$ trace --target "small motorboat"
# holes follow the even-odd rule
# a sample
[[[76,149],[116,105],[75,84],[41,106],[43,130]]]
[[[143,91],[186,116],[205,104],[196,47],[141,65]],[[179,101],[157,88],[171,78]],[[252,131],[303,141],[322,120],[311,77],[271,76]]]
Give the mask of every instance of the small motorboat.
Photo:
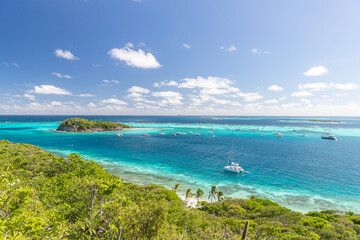
[[[115,135],[117,136],[123,136],[123,134],[119,133],[117,134]]]
[[[161,135],[165,135],[165,133],[163,132],[158,133]]]

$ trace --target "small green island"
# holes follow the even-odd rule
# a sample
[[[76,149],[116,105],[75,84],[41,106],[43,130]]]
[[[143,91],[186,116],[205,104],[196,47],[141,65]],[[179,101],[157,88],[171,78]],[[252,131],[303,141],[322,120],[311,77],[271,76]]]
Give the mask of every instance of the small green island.
[[[125,129],[134,128],[131,126],[129,126],[125,124],[119,123],[101,121],[97,121],[89,120],[81,118],[71,118],[64,120],[59,126],[56,131],[69,132],[92,132],[113,131],[117,131]]]
[[[314,211],[304,214],[291,210],[271,201],[253,196],[249,199],[230,199],[214,186],[209,189],[199,190],[183,189],[177,184],[171,190],[155,184],[139,185],[125,182],[119,177],[106,172],[101,165],[93,161],[84,159],[74,153],[66,157],[59,157],[33,145],[9,142],[5,140],[0,140],[0,239],[144,239],[288,239],[355,239],[360,239],[360,216],[352,212],[330,210],[318,212]],[[189,207],[178,197],[199,198],[198,208]],[[208,198],[210,202],[200,201]]]

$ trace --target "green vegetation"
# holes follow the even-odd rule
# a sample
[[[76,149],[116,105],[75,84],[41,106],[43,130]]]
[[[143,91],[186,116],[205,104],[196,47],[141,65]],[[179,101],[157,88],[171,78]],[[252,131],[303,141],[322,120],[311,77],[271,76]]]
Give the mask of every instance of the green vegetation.
[[[0,239],[241,239],[244,234],[249,239],[360,239],[360,216],[351,212],[326,211],[303,214],[292,211],[269,200],[259,199],[254,196],[249,199],[224,199],[214,185],[210,192],[211,200],[215,201],[220,197],[221,202],[200,202],[200,209],[187,208],[174,190],[180,191],[180,186],[175,187],[173,191],[157,185],[148,185],[142,186],[123,182],[120,178],[105,172],[101,166],[93,161],[85,160],[73,153],[66,158],[58,157],[32,145],[13,143],[3,140],[0,145]],[[198,191],[197,196],[202,196],[204,191]],[[185,191],[191,194],[191,188]]]
[[[129,126],[124,124],[118,123],[99,121],[94,121],[81,118],[71,118],[63,121],[59,126],[57,130],[59,131],[76,132],[85,132],[106,131],[114,131],[121,130],[125,128],[133,128]]]

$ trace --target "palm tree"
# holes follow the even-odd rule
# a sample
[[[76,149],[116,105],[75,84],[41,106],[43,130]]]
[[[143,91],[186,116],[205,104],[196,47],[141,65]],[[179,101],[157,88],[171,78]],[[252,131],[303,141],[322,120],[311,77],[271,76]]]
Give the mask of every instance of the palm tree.
[[[218,201],[221,202],[224,198],[221,197],[224,195],[222,191],[218,191],[220,192],[217,192]]]
[[[212,185],[211,191],[209,193],[209,197],[208,197],[211,201],[212,204],[213,199],[216,199],[217,191],[217,189],[215,185],[213,187]]]
[[[186,201],[189,197],[193,196],[193,193],[191,193],[192,190],[191,189],[187,189],[185,193],[185,199]]]
[[[176,186],[171,189],[176,192],[182,190],[180,188],[180,184],[176,184],[174,185]]]
[[[202,189],[198,189],[196,193],[197,202],[198,200],[199,202],[199,199],[203,197],[204,193]]]

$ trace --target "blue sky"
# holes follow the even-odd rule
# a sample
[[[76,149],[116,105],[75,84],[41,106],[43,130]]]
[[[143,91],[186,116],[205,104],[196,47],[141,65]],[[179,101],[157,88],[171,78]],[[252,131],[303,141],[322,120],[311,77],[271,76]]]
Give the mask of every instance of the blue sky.
[[[286,0],[262,1],[253,0],[249,1],[229,0],[223,1],[181,0],[105,0],[64,0],[60,1],[16,0],[17,1],[0,1],[0,114],[158,114],[165,115],[178,114],[201,115],[319,115],[360,116],[360,17],[358,13],[360,2],[356,0],[337,1],[333,0],[293,1]]]

